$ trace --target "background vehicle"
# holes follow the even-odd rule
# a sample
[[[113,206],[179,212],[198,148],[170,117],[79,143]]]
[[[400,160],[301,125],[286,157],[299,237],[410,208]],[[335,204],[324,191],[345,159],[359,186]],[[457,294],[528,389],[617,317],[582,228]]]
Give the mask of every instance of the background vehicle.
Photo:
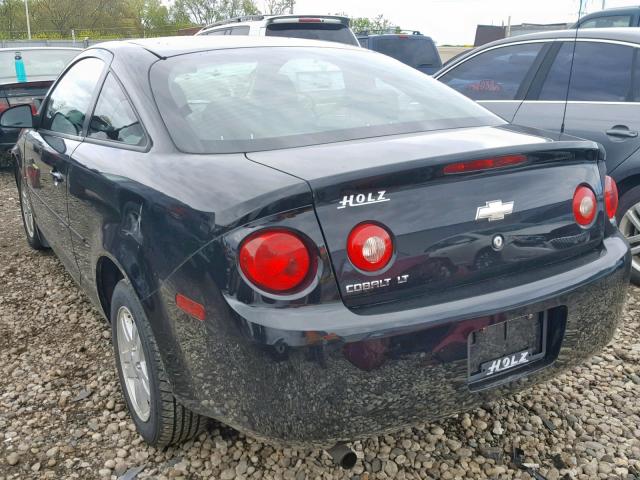
[[[414,32],[410,34],[361,34],[357,35],[358,41],[362,47],[382,53],[398,60],[426,74],[432,74],[438,71],[442,66],[442,62],[438,51],[433,40],[429,37],[423,35],[418,32]]]
[[[506,120],[515,124],[566,133],[598,142],[606,148],[608,172],[617,182],[621,198],[618,219],[620,227],[630,242],[634,256],[632,277],[633,283],[640,284],[640,130],[640,29],[616,28],[612,29],[579,29],[575,43],[576,31],[556,31],[529,35],[497,41],[463,55],[435,75],[437,79],[475,100]]]
[[[116,363],[125,399],[138,431],[149,443],[166,446],[197,434],[211,416],[247,433],[292,444],[325,446],[450,414],[545,379],[592,355],[611,340],[626,296],[630,261],[628,246],[612,222],[617,202],[614,185],[604,172],[603,152],[594,142],[541,135],[507,123],[451,89],[393,59],[360,48],[297,39],[186,37],[106,43],[86,50],[57,80],[36,117],[28,106],[16,106],[1,115],[0,124],[27,127],[14,150],[26,236],[34,249],[49,244],[98,309],[111,321]],[[463,242],[478,255],[460,255]],[[487,366],[500,360],[504,369],[493,371]]]
[[[320,15],[276,15],[272,16],[266,15],[253,15],[225,20],[205,27],[195,35],[237,35],[285,37],[320,40],[342,43],[350,45],[358,45],[358,41],[349,27],[349,21],[347,17]]]
[[[0,49],[0,114],[12,105],[29,104],[36,111],[50,86],[64,68],[82,49],[73,48],[46,48]],[[0,129],[0,167],[8,158],[6,154],[14,145],[20,129]],[[17,78],[16,63],[22,61],[26,78]]]
[[[607,9],[587,15],[581,18],[572,28],[599,28],[622,27],[640,27],[640,6],[633,7],[624,7]]]

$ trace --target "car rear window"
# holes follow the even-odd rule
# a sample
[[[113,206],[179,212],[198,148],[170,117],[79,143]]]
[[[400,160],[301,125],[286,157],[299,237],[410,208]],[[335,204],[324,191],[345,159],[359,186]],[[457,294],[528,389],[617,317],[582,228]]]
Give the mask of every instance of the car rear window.
[[[440,66],[441,63],[439,55],[432,41],[427,38],[415,36],[403,35],[383,37],[375,38],[369,47],[376,51],[392,57],[404,63],[414,67]]]
[[[278,24],[268,24],[266,31],[266,36],[288,37],[319,40],[335,42],[358,46],[359,45],[353,34],[347,26],[340,24],[316,23],[280,23]]]
[[[285,148],[397,134],[453,128],[504,124],[502,120],[460,94],[421,73],[390,58],[365,50],[334,48],[288,47],[268,48],[258,47],[199,52],[157,61],[151,69],[151,84],[158,107],[174,142],[181,151],[193,153],[233,153]]]
[[[20,56],[24,64],[27,81],[55,80],[67,64],[78,55],[79,50],[65,50],[50,48],[40,50],[22,50],[18,49],[9,51],[0,51],[0,82],[5,83],[13,83],[18,81],[16,73],[16,56]]]

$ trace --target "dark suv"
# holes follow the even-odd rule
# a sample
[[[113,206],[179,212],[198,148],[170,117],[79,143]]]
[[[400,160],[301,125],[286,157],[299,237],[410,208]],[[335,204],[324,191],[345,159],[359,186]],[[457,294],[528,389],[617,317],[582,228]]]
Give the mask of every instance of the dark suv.
[[[433,40],[429,37],[421,34],[418,31],[411,34],[377,34],[373,35],[365,34],[358,34],[357,37],[361,46],[390,56],[424,73],[431,75],[439,70],[442,66],[442,62],[438,51]]]
[[[490,43],[463,55],[434,75],[439,80],[478,102],[506,120],[515,124],[569,134],[599,142],[606,148],[608,173],[616,180],[620,191],[619,226],[631,245],[633,256],[632,282],[640,286],[640,28],[591,28],[548,32],[519,36]]]

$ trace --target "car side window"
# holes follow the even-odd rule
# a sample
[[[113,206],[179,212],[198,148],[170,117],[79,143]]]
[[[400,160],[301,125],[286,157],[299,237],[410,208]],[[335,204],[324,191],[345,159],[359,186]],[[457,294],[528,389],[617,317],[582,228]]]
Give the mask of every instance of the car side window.
[[[232,27],[231,31],[231,35],[249,35],[250,26],[237,26],[236,27]]]
[[[538,99],[549,101],[565,101],[567,97],[567,91],[568,87],[574,46],[574,42],[563,42],[548,72],[541,89]]]
[[[575,49],[569,94],[569,100],[578,101],[610,101],[623,102],[629,100],[631,96],[632,70],[634,47],[598,42],[577,42]]]
[[[82,134],[85,118],[104,67],[104,62],[96,58],[87,58],[79,61],[68,70],[58,83],[50,95],[42,117],[41,128],[47,130],[58,133],[78,136]]]
[[[138,146],[145,143],[145,133],[128,99],[117,81],[110,72],[105,81],[90,122],[88,137],[103,140],[118,142],[128,145]]]
[[[515,100],[522,83],[533,66],[545,43],[529,43],[496,48],[479,54],[455,67],[440,78],[439,80],[474,100]]]
[[[220,29],[214,30],[207,32],[204,33],[207,35],[226,35],[228,30],[227,28],[223,28],[225,29]]]
[[[622,27],[627,27],[631,26],[632,17],[628,15],[613,15],[609,16],[598,17],[588,20],[581,24],[579,28],[599,28]]]

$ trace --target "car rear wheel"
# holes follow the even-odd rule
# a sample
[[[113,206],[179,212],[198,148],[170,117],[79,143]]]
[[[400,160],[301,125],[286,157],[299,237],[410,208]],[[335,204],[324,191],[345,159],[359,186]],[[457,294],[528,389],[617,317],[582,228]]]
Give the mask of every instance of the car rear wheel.
[[[164,447],[191,439],[206,428],[208,420],[184,407],[174,398],[149,322],[139,301],[132,288],[125,280],[121,280],[114,289],[111,305],[112,336],[120,384],[130,414],[138,432],[148,444],[158,447]]]
[[[19,190],[20,196],[20,202],[23,224],[28,243],[30,247],[36,250],[43,250],[47,248],[46,243],[43,241],[34,216],[31,200],[25,180],[22,178],[20,182],[20,186]]]
[[[627,239],[630,245],[632,254],[632,261],[631,282],[635,285],[640,286],[640,186],[631,189],[623,194],[620,200],[618,212],[618,223],[620,231]]]

